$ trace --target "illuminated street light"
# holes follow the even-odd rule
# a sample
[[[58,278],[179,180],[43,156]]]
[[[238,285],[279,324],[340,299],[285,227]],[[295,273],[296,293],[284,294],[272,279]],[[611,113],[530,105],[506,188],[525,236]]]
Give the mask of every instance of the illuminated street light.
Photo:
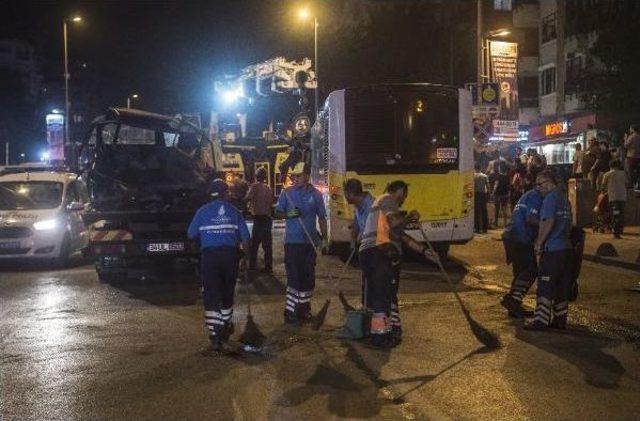
[[[311,14],[308,8],[304,7],[306,8],[301,8],[298,13],[300,19],[305,20],[307,20],[310,16],[311,18]]]
[[[131,108],[131,101],[132,99],[136,99],[136,101],[139,97],[139,95],[137,94],[132,94],[127,97],[127,108]]]
[[[503,29],[505,28],[487,32],[485,35],[486,38],[500,37],[504,37],[510,35],[511,33],[512,32],[508,29]]]
[[[82,17],[77,15],[70,18],[63,19],[63,38],[64,70],[65,92],[65,107],[64,130],[64,141],[65,145],[70,145],[69,132],[69,122],[68,124],[70,113],[69,86],[70,76],[68,62],[69,62],[68,51],[68,36],[67,23],[70,22],[78,23],[82,21]]]
[[[317,121],[317,118],[319,109],[318,108],[318,98],[319,82],[318,59],[318,20],[316,14],[312,13],[310,9],[306,7],[304,7],[298,10],[298,15],[301,20],[305,21],[313,17],[314,25],[314,65],[316,80],[316,86],[314,98],[315,117]]]

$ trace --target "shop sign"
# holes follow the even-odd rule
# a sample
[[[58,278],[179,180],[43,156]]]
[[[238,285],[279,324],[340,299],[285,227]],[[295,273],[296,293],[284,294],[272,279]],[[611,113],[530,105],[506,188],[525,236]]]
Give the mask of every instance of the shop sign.
[[[551,136],[569,133],[570,126],[568,120],[563,120],[565,121],[556,122],[545,125],[545,136]]]

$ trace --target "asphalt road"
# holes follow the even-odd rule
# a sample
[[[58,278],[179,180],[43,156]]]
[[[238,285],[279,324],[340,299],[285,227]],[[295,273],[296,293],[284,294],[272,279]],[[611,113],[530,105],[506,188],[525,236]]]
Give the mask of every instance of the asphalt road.
[[[118,284],[99,283],[92,267],[81,262],[63,271],[30,265],[14,266],[0,271],[0,413],[6,420],[47,419],[344,419],[633,419],[640,413],[640,294],[624,290],[638,282],[638,273],[587,263],[583,268],[582,295],[570,311],[570,329],[560,334],[522,331],[521,322],[507,318],[498,301],[510,279],[499,243],[485,236],[452,250],[454,260],[447,265],[469,313],[470,321],[435,268],[414,262],[405,263],[401,284],[401,311],[405,332],[403,344],[389,352],[371,350],[360,343],[335,338],[345,317],[340,302],[334,297],[321,330],[286,328],[282,323],[284,280],[281,247],[277,247],[275,277],[260,275],[250,287],[253,315],[267,342],[263,352],[255,356],[232,349],[222,354],[209,351],[202,318],[202,307],[197,276],[190,270]],[[315,312],[335,293],[334,281],[342,274],[339,259],[322,256],[318,269],[318,288],[313,304]],[[349,267],[339,285],[353,305],[358,305],[359,271]],[[237,339],[245,327],[247,295],[239,285],[235,317]],[[480,331],[500,342],[495,348]]]

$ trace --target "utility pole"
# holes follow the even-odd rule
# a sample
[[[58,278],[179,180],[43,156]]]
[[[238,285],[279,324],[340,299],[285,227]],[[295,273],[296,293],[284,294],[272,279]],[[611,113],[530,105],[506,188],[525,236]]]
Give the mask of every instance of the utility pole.
[[[565,31],[566,9],[566,0],[557,0],[556,21],[556,37],[557,35],[556,44],[557,48],[556,53],[556,115],[562,115],[565,113],[565,85],[566,75],[565,44]]]
[[[65,103],[64,126],[64,143],[65,147],[70,144],[69,129],[70,108],[69,91],[69,81],[70,77],[68,65],[68,50],[67,19],[63,19],[63,38],[64,60],[64,71],[65,93]]]
[[[482,0],[476,0],[477,8],[477,75],[477,92],[478,102],[480,102],[480,93],[481,87],[483,80],[484,49],[483,34],[483,10]]]

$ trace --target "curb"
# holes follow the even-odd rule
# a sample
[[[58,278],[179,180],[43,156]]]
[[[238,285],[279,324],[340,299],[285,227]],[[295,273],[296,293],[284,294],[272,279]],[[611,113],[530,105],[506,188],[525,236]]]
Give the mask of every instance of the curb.
[[[619,267],[624,269],[628,269],[640,272],[640,263],[631,262],[609,257],[604,257],[585,253],[583,256],[583,259],[591,262],[598,263],[606,265]]]

